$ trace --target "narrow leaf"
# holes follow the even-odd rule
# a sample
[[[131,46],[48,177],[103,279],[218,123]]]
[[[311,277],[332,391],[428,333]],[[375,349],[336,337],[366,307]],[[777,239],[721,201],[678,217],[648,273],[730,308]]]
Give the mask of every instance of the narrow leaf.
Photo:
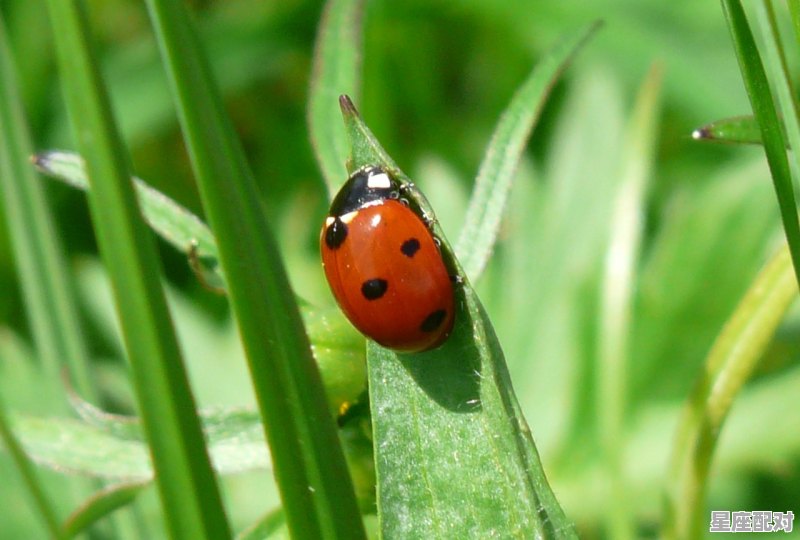
[[[440,237],[446,265],[461,279],[456,291],[456,324],[446,342],[439,349],[415,354],[396,354],[369,341],[367,360],[378,488],[377,501],[381,532],[384,538],[482,538],[492,536],[573,538],[575,534],[549,487],[529,431],[512,390],[503,354],[486,314],[437,225],[433,230]],[[363,123],[349,98],[340,99],[353,150],[348,165],[351,171],[368,164],[380,164],[407,180]],[[411,206],[432,217],[432,210],[422,194],[411,189],[409,196]]]
[[[746,89],[761,132],[761,137],[769,165],[780,209],[782,221],[798,282],[800,282],[800,224],[798,218],[791,174],[786,152],[787,146],[759,54],[741,4],[739,0],[721,0],[733,41]]]
[[[780,109],[780,124],[782,137],[788,142],[787,147],[800,148],[800,125],[798,121],[798,112],[795,100],[795,93],[790,80],[784,57],[780,38],[773,13],[764,0],[753,3],[757,21],[763,37],[765,65],[771,85],[777,98],[777,104]],[[792,152],[793,159],[794,187],[798,188],[798,181],[797,177],[800,172],[800,157],[796,152]]]
[[[364,0],[330,0],[326,3],[317,35],[309,99],[307,120],[312,143],[330,195],[334,195],[346,175],[344,164],[348,153],[347,142],[341,123],[337,103],[338,96],[344,94],[359,96],[362,29],[361,22]]]
[[[139,494],[148,483],[133,482],[112,485],[96,493],[71,514],[63,526],[64,533],[67,538],[73,538],[116,510],[132,503]]]
[[[161,284],[154,242],[142,218],[129,175],[127,156],[111,113],[110,101],[99,71],[84,3],[67,0],[48,0],[61,80],[73,130],[78,146],[87,163],[90,209],[102,258],[109,271],[140,411],[150,447],[167,528],[172,538],[227,538],[230,533],[220,494],[206,449],[192,394]]]
[[[366,388],[366,372],[363,337],[350,325],[338,309],[327,309],[313,308],[303,304],[301,310],[313,348],[313,353],[321,372],[329,402],[334,414],[342,403],[353,400]],[[178,250],[185,252],[190,245],[195,247],[193,255],[202,266],[204,283],[218,289],[226,288],[219,263],[216,242],[210,230],[203,221],[167,196],[151,187],[138,178],[132,177],[145,220],[156,233]],[[84,161],[78,154],[60,151],[49,151],[37,154],[34,158],[34,163],[42,172],[81,190],[89,190]],[[82,414],[80,406],[77,411]]]
[[[704,500],[712,458],[721,429],[733,402],[749,378],[775,333],[786,311],[799,292],[794,278],[789,250],[784,246],[769,262],[756,278],[716,340],[683,410],[673,448],[667,478],[663,537],[668,539],[699,537],[707,525]]]
[[[141,442],[145,442],[146,438],[140,422],[137,418],[133,417],[109,413],[96,407],[73,392],[69,392],[68,396],[73,409],[81,418],[85,422],[89,425],[97,428],[119,439]]]
[[[18,440],[6,416],[4,403],[0,402],[0,442],[11,455],[17,469],[20,473],[37,510],[52,538],[57,539],[65,538],[61,531],[57,516],[53,505],[46,493],[42,484],[39,480],[30,459],[22,445]]]
[[[137,434],[144,430],[139,418],[109,414],[83,402],[80,409],[84,421],[65,418],[41,418],[24,415],[15,415],[13,425],[28,456],[39,464],[58,471],[120,481],[144,481],[153,479],[153,472],[145,441]],[[269,468],[271,463],[259,417],[255,411],[244,409],[210,409],[199,412],[213,467],[222,475]]]
[[[749,144],[760,145],[762,142],[760,129],[756,120],[753,116],[738,116],[719,120],[695,129],[692,133],[692,138],[696,140],[736,144]]]
[[[788,2],[788,6],[792,22],[796,44],[800,45],[800,3],[796,0],[791,0]]]
[[[660,66],[654,66],[641,86],[626,134],[619,184],[615,198],[602,279],[598,336],[597,399],[598,422],[601,446],[610,484],[611,504],[606,523],[608,536],[620,539],[634,537],[634,525],[628,498],[628,480],[625,476],[623,444],[629,413],[625,397],[629,394],[628,381],[630,354],[629,336],[633,335],[631,317],[633,292],[643,229],[647,190],[655,150],[661,71]]]
[[[209,285],[224,289],[224,279],[218,261],[218,252],[214,238],[207,225],[194,214],[167,196],[146,184],[143,180],[133,177],[132,179],[144,219],[153,230],[176,249],[186,253],[190,252],[202,266],[205,280]],[[77,153],[53,150],[39,153],[33,157],[33,163],[41,172],[60,180],[77,189],[88,191],[89,187],[84,160]]]
[[[57,380],[62,368],[66,367],[79,391],[90,398],[96,396],[89,372],[89,357],[77,316],[70,274],[41,184],[27,162],[32,146],[20,96],[17,89],[16,74],[2,19],[0,18],[0,125],[0,202],[4,207],[9,225],[8,229],[28,318],[39,358],[51,378]]]
[[[289,540],[290,538],[286,524],[285,516],[282,510],[279,508],[269,512],[235,537],[235,540],[275,540],[282,539]]]
[[[261,518],[236,536],[234,540],[290,540],[291,538],[285,521],[285,517],[280,509],[276,509],[266,514]],[[364,525],[366,529],[368,538],[378,540],[380,536],[377,526],[377,521],[375,515],[364,515]]]
[[[166,0],[148,0],[147,5],[164,62],[206,214],[215,234],[232,307],[246,353],[252,381],[273,459],[275,476],[280,492],[289,529],[295,538],[364,538],[364,533],[350,478],[325,397],[325,392],[273,232],[267,221],[254,178],[224,108],[204,51],[183,3]]]
[[[152,466],[146,443],[122,439],[77,420],[65,418],[41,418],[24,415],[16,415],[12,418],[14,430],[17,434],[26,454],[38,464],[57,471],[73,474],[78,474],[116,481],[151,481],[153,477]]]
[[[498,122],[478,172],[472,197],[465,215],[465,222],[455,246],[455,250],[467,275],[473,282],[477,282],[489,258],[497,237],[516,170],[532,131],[537,122],[551,89],[578,51],[600,27],[600,23],[594,23],[577,32],[575,36],[565,39],[550,51],[536,66],[517,91]]]

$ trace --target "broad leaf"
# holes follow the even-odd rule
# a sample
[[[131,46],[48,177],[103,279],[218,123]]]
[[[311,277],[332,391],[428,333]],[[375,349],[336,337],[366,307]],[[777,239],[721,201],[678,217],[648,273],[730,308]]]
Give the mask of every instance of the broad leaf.
[[[449,269],[458,277],[456,323],[447,341],[438,349],[416,354],[397,354],[370,342],[367,356],[376,464],[378,513],[384,538],[485,538],[502,532],[512,537],[574,537],[574,532],[549,487],[529,431],[512,390],[503,354],[488,318],[437,224],[432,228],[442,241],[442,254]],[[340,101],[352,147],[349,171],[375,163],[393,171],[400,179],[408,181],[358,116],[352,102],[344,95]],[[422,194],[411,189],[408,199],[411,207],[432,216],[433,212]]]

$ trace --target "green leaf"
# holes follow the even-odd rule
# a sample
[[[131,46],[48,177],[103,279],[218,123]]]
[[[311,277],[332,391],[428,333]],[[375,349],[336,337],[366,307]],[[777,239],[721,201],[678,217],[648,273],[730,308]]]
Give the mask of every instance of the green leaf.
[[[381,531],[383,538],[481,538],[502,533],[512,537],[538,537],[571,538],[576,536],[548,485],[538,455],[512,389],[502,351],[485,312],[436,224],[433,231],[441,238],[444,261],[462,280],[456,291],[456,323],[446,342],[439,349],[415,354],[397,354],[369,341],[367,356],[378,491],[377,502]],[[400,179],[408,180],[362,122],[351,101],[344,95],[340,101],[353,152],[347,166],[351,171],[368,164],[379,164],[395,172]],[[409,203],[432,217],[432,211],[421,192],[409,191]]]
[[[364,0],[329,0],[325,6],[316,41],[307,119],[311,140],[330,195],[334,195],[347,174],[344,165],[348,153],[347,142],[340,120],[337,99],[342,94],[359,96],[360,78],[360,62],[362,33],[361,22]]]
[[[60,79],[78,148],[86,161],[90,188],[89,203],[100,252],[111,279],[136,393],[153,461],[167,528],[173,538],[224,538],[231,535],[218,487],[205,446],[196,408],[160,281],[159,265],[153,239],[142,218],[130,178],[127,156],[111,113],[110,101],[99,70],[95,51],[89,38],[92,34],[84,4],[65,0],[47,0],[58,60]]]
[[[120,508],[132,503],[148,483],[133,482],[129,483],[114,484],[96,493],[88,499],[77,509],[72,513],[62,527],[67,538],[72,538],[84,531],[96,522]]]
[[[290,540],[291,538],[285,521],[285,517],[281,509],[277,509],[268,513],[236,536],[234,540]],[[378,529],[376,516],[367,514],[364,518],[364,524],[367,531],[368,538],[378,540],[380,537]]]
[[[13,426],[27,455],[37,463],[57,471],[119,481],[143,482],[153,480],[153,471],[146,442],[137,434],[143,430],[140,419],[106,413],[84,402],[80,410],[84,421],[65,418],[42,418],[25,415],[13,416]],[[259,417],[255,411],[244,409],[221,408],[203,410],[199,413],[213,467],[222,475],[269,468],[271,463]]]
[[[625,138],[625,152],[623,156],[619,182],[614,202],[608,245],[605,257],[601,288],[597,354],[597,414],[601,445],[607,467],[607,480],[610,485],[611,504],[606,523],[608,537],[621,538],[634,538],[634,524],[630,513],[622,443],[629,412],[626,397],[629,393],[629,364],[632,360],[629,336],[633,335],[632,310],[635,278],[639,261],[648,186],[651,176],[650,172],[655,151],[661,80],[661,66],[654,66],[641,86]]]
[[[6,416],[5,405],[0,401],[0,441],[11,456],[26,485],[29,494],[33,500],[36,508],[44,523],[53,538],[59,539],[64,537],[61,532],[56,512],[53,505],[39,480],[29,457],[14,432]]]
[[[218,260],[218,252],[215,240],[207,225],[190,211],[162,193],[151,187],[139,178],[132,178],[144,219],[154,231],[177,250],[190,254],[200,265],[205,281],[209,286],[224,289],[225,285]],[[33,159],[34,165],[43,173],[60,180],[77,189],[88,191],[89,187],[84,160],[77,153],[53,150],[36,154]]]
[[[751,144],[760,145],[762,142],[760,129],[756,120],[753,116],[738,116],[719,120],[698,128],[692,132],[692,138],[696,140],[737,144]]]
[[[762,63],[742,6],[739,0],[723,0],[722,4],[733,41],[743,78],[755,117],[761,130],[761,137],[769,165],[780,209],[783,224],[798,282],[800,282],[800,224],[798,218],[792,178],[786,152],[787,146]]]
[[[139,441],[122,439],[77,420],[64,418],[42,418],[24,415],[15,415],[12,419],[13,426],[27,455],[39,465],[64,473],[85,475],[115,481],[153,481],[152,467],[146,444]]]
[[[516,92],[507,108],[502,114],[495,129],[478,172],[473,193],[455,249],[465,273],[473,282],[477,282],[490,256],[498,234],[517,167],[532,131],[537,122],[552,87],[579,50],[599,28],[600,23],[593,23],[560,43],[540,61]]]
[[[686,402],[675,439],[667,477],[665,504],[664,538],[685,538],[699,536],[708,517],[705,511],[704,499],[712,458],[720,431],[733,402],[749,378],[775,333],[786,311],[798,293],[788,249],[784,246],[761,271],[719,335],[707,357],[705,367],[696,380],[694,388]]]
[[[787,148],[800,148],[800,125],[798,119],[798,111],[781,43],[773,10],[764,0],[760,0],[754,3],[756,19],[761,31],[766,69],[771,86],[776,96],[780,114],[778,124],[783,140],[787,142]],[[795,152],[791,152],[794,159],[794,184],[796,190],[800,184],[797,174],[800,169],[800,156]]]
[[[347,321],[338,308],[326,309],[302,305],[301,310],[316,360],[322,375],[331,411],[335,414],[343,403],[355,400],[366,387],[366,370],[363,338]],[[185,252],[188,246],[193,245],[195,258],[202,266],[204,284],[221,289],[226,288],[219,264],[216,242],[210,230],[203,221],[167,196],[151,187],[139,178],[132,177],[144,217],[156,233],[178,250]],[[39,170],[78,189],[88,190],[84,160],[75,153],[59,151],[48,151],[37,154],[33,160]],[[97,300],[96,296],[94,292],[92,300]]]
[[[274,540],[283,539],[287,540],[291,539],[282,509],[278,508],[269,512],[235,537],[235,540]]]
[[[364,538],[364,533],[350,478],[325,397],[325,392],[273,232],[268,223],[255,181],[225,110],[204,51],[183,3],[165,0],[148,0],[147,5],[164,62],[206,215],[215,234],[232,307],[246,353],[250,373],[274,464],[275,479],[279,488],[289,529],[295,538]]]
[[[761,377],[746,386],[736,400],[736,405],[724,423],[717,446],[720,450],[714,457],[714,469],[711,483],[730,485],[725,481],[755,475],[780,476],[796,459],[800,445],[800,408],[786,407],[800,392],[800,369],[794,367],[775,377]],[[664,485],[665,465],[670,461],[669,446],[674,444],[674,427],[680,414],[677,404],[663,402],[640,408],[633,419],[625,447],[626,455],[638,457],[630,463],[630,487],[635,496],[635,509],[655,516],[665,501]],[[574,518],[580,522],[593,522],[603,520],[608,508],[604,503],[608,495],[607,487],[598,479],[605,469],[602,462],[593,459],[588,468],[576,468],[559,478],[559,497],[565,505],[574,508]],[[697,510],[702,511],[706,506],[702,505]]]
[[[85,423],[107,433],[112,436],[119,439],[145,443],[146,439],[140,420],[134,417],[109,413],[100,409],[82,398],[73,392],[69,393],[70,402],[74,410]]]
[[[71,378],[82,393],[91,397],[96,394],[89,372],[89,358],[76,311],[70,274],[42,186],[28,162],[32,147],[21,99],[17,89],[16,72],[2,20],[0,19],[0,99],[0,203],[4,206],[9,225],[8,229],[28,319],[35,341],[39,360],[44,366],[50,377],[57,380],[63,367],[68,369]],[[65,408],[63,395],[59,395]]]
[[[367,382],[365,351],[365,342],[363,336],[357,332],[336,306],[331,308],[303,308],[302,313],[315,358],[322,377],[329,406],[333,415],[337,415],[343,404],[352,403],[366,390]]]

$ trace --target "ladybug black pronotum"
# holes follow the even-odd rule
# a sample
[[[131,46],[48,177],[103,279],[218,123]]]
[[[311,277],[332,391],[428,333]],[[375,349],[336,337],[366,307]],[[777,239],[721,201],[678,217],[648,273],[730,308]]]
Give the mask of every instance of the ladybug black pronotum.
[[[347,181],[334,199],[321,233],[321,254],[326,277],[334,295],[343,312],[359,331],[383,346],[403,352],[417,352],[437,347],[446,339],[452,329],[454,317],[454,299],[452,283],[433,235],[424,220],[399,198],[403,185],[389,172],[379,166],[369,166],[356,171]]]

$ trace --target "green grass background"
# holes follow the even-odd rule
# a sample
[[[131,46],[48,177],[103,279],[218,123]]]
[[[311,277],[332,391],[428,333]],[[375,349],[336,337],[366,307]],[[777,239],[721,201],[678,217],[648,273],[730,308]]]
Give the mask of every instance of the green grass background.
[[[691,140],[691,130],[711,120],[750,112],[721,8],[716,2],[602,1],[590,2],[411,1],[399,3],[375,0],[366,8],[361,114],[389,153],[427,194],[451,242],[457,238],[474,176],[497,117],[539,56],[560,37],[599,17],[606,23],[555,88],[519,172],[499,244],[477,288],[503,345],[517,392],[557,497],[583,537],[604,537],[604,514],[609,511],[597,402],[598,293],[612,212],[609,192],[620,173],[627,145],[626,130],[637,90],[653,62],[663,66],[661,113],[644,211],[644,233],[633,285],[623,449],[630,511],[639,537],[657,534],[667,461],[679,411],[714,339],[759,269],[782,241],[779,217],[761,148],[704,145]],[[305,115],[314,38],[321,10],[320,2],[196,1],[196,18],[231,115],[263,193],[296,292],[311,304],[331,305],[317,255],[318,233],[328,202],[308,138]],[[735,405],[714,460],[708,494],[709,509],[800,510],[800,448],[795,431],[761,429],[797,405],[798,351],[798,316],[790,313],[748,387]],[[99,0],[88,3],[117,117],[137,174],[197,213],[201,209],[145,11],[140,1]],[[225,303],[197,284],[182,255],[160,242],[173,313],[198,402],[202,405],[253,405],[246,370]],[[132,402],[105,278],[98,262],[84,195],[48,181],[47,190],[79,285],[82,319],[107,408],[130,413]],[[43,4],[24,0],[0,1],[17,61],[23,94],[37,149],[74,148],[57,80]],[[48,401],[48,381],[31,364],[30,339],[4,222],[0,219],[0,386],[7,409],[39,414],[60,414],[60,403]],[[7,455],[0,453],[0,538],[38,538],[45,530],[20,493],[23,488]],[[226,478],[222,485],[234,530],[240,530],[278,501],[265,496],[272,481],[267,472]],[[135,506],[152,539],[161,536],[155,492],[149,489]],[[52,472],[41,473],[56,501],[66,501],[75,484]]]

